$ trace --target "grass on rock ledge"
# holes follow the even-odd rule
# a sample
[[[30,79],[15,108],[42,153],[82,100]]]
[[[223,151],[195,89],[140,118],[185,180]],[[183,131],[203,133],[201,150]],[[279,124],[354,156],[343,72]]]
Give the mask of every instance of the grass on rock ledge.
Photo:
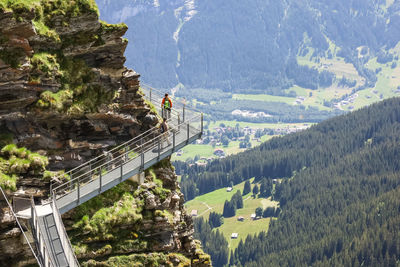
[[[24,147],[19,148],[14,144],[9,144],[0,149],[0,185],[3,189],[8,190],[15,191],[17,190],[16,186],[18,178],[28,174],[36,177],[38,176],[45,180],[49,181],[56,176],[64,176],[65,180],[69,178],[67,176],[63,171],[57,172],[46,171],[46,167],[49,163],[48,158],[37,153],[34,153]]]

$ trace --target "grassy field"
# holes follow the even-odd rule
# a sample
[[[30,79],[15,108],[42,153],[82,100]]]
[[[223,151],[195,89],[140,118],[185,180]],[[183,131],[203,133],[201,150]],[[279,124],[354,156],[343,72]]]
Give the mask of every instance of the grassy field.
[[[365,106],[381,100],[381,96],[383,99],[396,96],[399,96],[399,94],[394,92],[400,84],[400,60],[397,61],[397,67],[393,69],[391,67],[391,63],[386,64],[382,64],[378,63],[376,58],[370,60],[367,64],[368,68],[374,71],[379,68],[383,69],[377,74],[378,80],[374,88],[367,88],[363,90],[357,92],[358,96],[354,103],[354,108],[357,109],[361,108]]]
[[[226,155],[231,155],[239,153],[245,151],[245,149],[239,147],[239,141],[231,141],[227,147],[219,146],[214,147],[211,145],[196,144],[192,144],[185,146],[182,150],[182,156],[177,156],[176,152],[172,156],[172,161],[178,160],[182,161],[186,161],[188,159],[194,159],[195,156],[210,158],[217,158],[213,153],[216,148],[222,148]],[[298,123],[278,123],[274,124],[270,123],[252,123],[232,121],[218,121],[214,122],[206,123],[207,126],[212,132],[215,127],[219,127],[221,123],[228,127],[235,127],[236,123],[242,128],[247,126],[251,128],[257,128],[261,129],[268,128],[272,129],[295,128],[310,126],[310,124]],[[260,138],[260,142],[251,139],[252,148],[253,147],[257,146],[275,136],[265,135]]]
[[[231,249],[235,249],[238,245],[241,239],[245,239],[249,234],[252,235],[263,231],[267,231],[269,226],[270,218],[262,218],[254,221],[250,219],[251,214],[255,212],[255,208],[260,207],[265,208],[269,206],[277,207],[278,203],[269,199],[259,198],[254,198],[250,193],[244,196],[243,195],[244,205],[244,209],[237,209],[236,216],[229,218],[224,218],[224,224],[216,229],[222,232],[227,240]],[[217,212],[222,214],[225,200],[230,200],[231,198],[237,190],[243,191],[244,183],[236,185],[231,192],[227,192],[225,188],[219,189],[209,193],[205,194],[185,203],[185,207],[189,213],[193,210],[198,210],[199,217],[203,217],[207,219],[211,211]],[[238,239],[231,239],[231,233],[238,233]],[[237,221],[237,216],[242,216],[246,219],[242,222]]]
[[[357,92],[358,96],[353,103],[340,106],[345,110],[350,110],[351,106],[355,110],[384,99],[396,96],[400,96],[400,94],[395,92],[395,91],[400,84],[400,60],[393,60],[397,63],[397,67],[391,68],[392,62],[384,64],[377,63],[377,58],[372,58],[365,66],[375,72],[379,67],[381,70],[377,75],[377,79],[378,79],[374,88],[367,88]],[[365,83],[365,78],[361,77],[355,68],[351,63],[347,63],[342,59],[338,57],[334,57],[333,59],[322,59],[318,62],[311,58],[313,50],[311,48],[308,54],[297,58],[300,65],[305,65],[310,67],[314,67],[320,71],[325,70],[332,72],[336,75],[337,79],[341,79],[343,77],[357,81],[356,87]],[[317,106],[323,103],[324,100],[330,100],[351,93],[351,88],[339,88],[334,85],[332,87],[313,91],[304,88],[300,88],[296,86],[287,90],[288,93],[291,90],[295,91],[298,95],[307,96],[306,100],[302,104],[306,106]],[[400,45],[390,51],[395,54],[400,54]],[[307,95],[312,91],[312,96]]]

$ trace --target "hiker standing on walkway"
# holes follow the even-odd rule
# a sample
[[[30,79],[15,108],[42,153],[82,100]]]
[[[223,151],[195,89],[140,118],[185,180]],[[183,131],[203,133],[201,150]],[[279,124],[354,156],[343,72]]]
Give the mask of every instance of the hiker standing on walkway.
[[[163,121],[160,126],[161,138],[161,149],[163,149],[163,145],[164,141],[167,141],[169,147],[172,144],[168,138],[169,137],[168,126],[166,122],[167,119],[165,118],[163,118]]]
[[[168,93],[166,93],[164,99],[163,97],[161,105],[162,109],[162,118],[169,119],[170,119],[171,115],[172,102],[170,98],[169,97]]]

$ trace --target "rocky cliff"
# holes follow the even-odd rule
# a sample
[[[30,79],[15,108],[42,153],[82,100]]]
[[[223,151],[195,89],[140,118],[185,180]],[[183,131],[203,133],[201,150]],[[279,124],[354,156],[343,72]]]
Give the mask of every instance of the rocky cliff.
[[[38,202],[48,197],[50,181],[64,170],[72,168],[112,147],[125,141],[156,125],[159,119],[143,98],[140,91],[138,74],[124,67],[127,40],[122,38],[128,28],[124,24],[112,25],[99,21],[98,10],[93,0],[62,1],[41,0],[27,1],[23,0],[13,1],[0,0],[0,184],[6,191],[10,201],[16,196],[33,197]],[[183,206],[183,198],[169,159],[146,171],[145,183],[141,185],[128,181],[91,200],[65,215],[64,221],[78,258],[84,266],[123,266],[138,263],[148,266],[155,265],[210,265],[209,257],[202,252],[199,244],[192,238],[193,228],[191,219],[186,213]],[[0,266],[16,265],[20,266],[34,262],[5,201],[1,198],[0,223]]]

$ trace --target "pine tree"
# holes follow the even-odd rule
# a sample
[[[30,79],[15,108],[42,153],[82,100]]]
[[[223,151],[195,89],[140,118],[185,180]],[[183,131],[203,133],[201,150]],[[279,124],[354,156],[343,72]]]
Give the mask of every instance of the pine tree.
[[[236,204],[237,209],[240,209],[244,207],[243,198],[241,192],[240,194],[240,189],[237,193],[237,197]]]
[[[223,217],[228,218],[226,217],[231,217],[229,216],[230,212],[229,207],[230,209],[229,204],[231,203],[227,200],[225,200],[223,211]]]
[[[263,209],[261,207],[257,207],[255,211],[257,217],[261,217],[263,212]]]
[[[229,266],[234,266],[235,261],[233,251],[231,250],[229,262]]]
[[[259,188],[257,184],[255,186],[254,184],[253,191],[253,195],[256,197],[259,192]]]
[[[251,192],[251,187],[250,182],[251,181],[247,180],[244,185],[243,194],[244,195],[246,195]]]

